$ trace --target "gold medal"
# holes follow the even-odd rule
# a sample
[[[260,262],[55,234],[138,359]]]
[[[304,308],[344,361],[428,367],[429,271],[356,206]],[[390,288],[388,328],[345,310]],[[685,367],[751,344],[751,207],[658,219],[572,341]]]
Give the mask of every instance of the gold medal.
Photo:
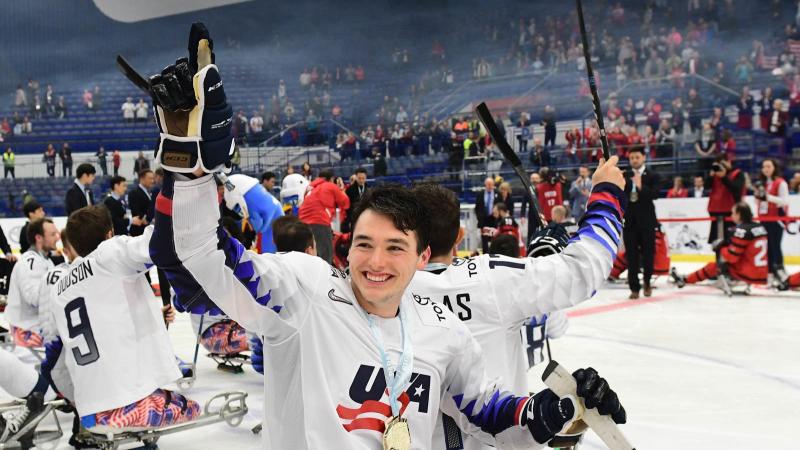
[[[383,446],[384,450],[407,450],[411,448],[411,441],[410,432],[407,420],[399,417],[392,417],[386,421],[385,430],[383,436]]]
[[[638,191],[634,190],[630,192],[630,202],[637,202],[638,198]]]

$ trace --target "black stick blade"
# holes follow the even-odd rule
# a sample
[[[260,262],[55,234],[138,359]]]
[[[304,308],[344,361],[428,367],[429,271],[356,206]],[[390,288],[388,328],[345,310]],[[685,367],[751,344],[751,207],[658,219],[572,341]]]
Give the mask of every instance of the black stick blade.
[[[491,138],[503,155],[511,164],[514,167],[522,166],[522,162],[510,146],[502,134],[486,104],[482,102],[476,106],[475,111],[476,114],[486,129]]]

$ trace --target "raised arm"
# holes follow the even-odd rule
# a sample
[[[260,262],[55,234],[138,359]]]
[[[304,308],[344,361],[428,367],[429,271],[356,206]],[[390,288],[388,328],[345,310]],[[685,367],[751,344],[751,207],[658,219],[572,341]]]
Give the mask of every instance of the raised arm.
[[[150,254],[155,264],[165,272],[176,293],[177,309],[194,313],[223,312],[248,330],[261,332],[269,339],[272,334],[284,335],[290,331],[286,326],[295,324],[307,312],[309,295],[306,286],[315,286],[322,272],[326,277],[329,273],[321,259],[302,254],[258,255],[247,251],[218,224],[220,217],[217,200],[217,188],[210,174],[194,180],[174,181],[175,174],[166,173],[164,186],[156,202],[155,230],[150,243]],[[275,322],[284,322],[283,326],[269,327]]]

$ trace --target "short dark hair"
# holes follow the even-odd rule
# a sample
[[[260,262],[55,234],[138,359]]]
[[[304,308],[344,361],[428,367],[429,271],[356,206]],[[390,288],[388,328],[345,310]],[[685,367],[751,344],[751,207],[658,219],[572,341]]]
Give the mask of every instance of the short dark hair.
[[[154,175],[158,177],[164,177],[164,172],[163,168],[159,167],[155,169]]]
[[[26,233],[26,236],[30,245],[33,246],[35,242],[35,238],[37,235],[44,236],[44,223],[53,223],[52,219],[46,217],[31,221],[28,226]]]
[[[354,173],[357,174],[362,173],[366,175],[368,174],[367,170],[363,167],[358,167],[355,171]]]
[[[358,220],[363,212],[370,210],[391,220],[396,229],[405,232],[412,231],[416,233],[417,241],[417,253],[421,254],[430,244],[429,219],[426,208],[424,208],[414,195],[411,190],[403,186],[391,184],[367,190],[359,202],[353,213],[352,220],[352,230],[355,230]]]
[[[753,221],[753,215],[752,211],[749,206],[746,202],[740,201],[734,205],[735,211],[739,214],[741,219],[743,223],[749,223]]]
[[[637,145],[633,146],[628,149],[628,154],[635,153],[641,153],[642,155],[646,155],[645,154],[643,146]]]
[[[119,184],[127,181],[125,177],[117,175],[113,176],[110,180],[110,185],[112,189],[117,185]]]
[[[91,175],[96,173],[96,169],[92,164],[88,163],[82,163],[77,166],[76,172],[76,176],[79,180],[83,175]]]
[[[425,210],[429,221],[429,229],[431,256],[435,257],[449,255],[457,239],[460,226],[460,207],[457,197],[453,191],[437,184],[429,183],[416,185],[412,191],[414,196]]]
[[[32,201],[29,201],[23,205],[23,211],[26,217],[28,217],[36,211],[41,208],[43,208],[43,206],[36,201],[34,200],[30,200]]]
[[[331,181],[334,177],[334,173],[330,170],[323,170],[319,172],[318,177]]]
[[[260,178],[260,182],[263,183],[263,182],[276,177],[275,173],[274,173],[270,171],[263,172]]]
[[[114,230],[110,213],[107,208],[102,205],[93,205],[78,209],[71,214],[67,221],[66,229],[69,236],[71,245],[79,256],[85,257],[97,248],[97,246],[107,238],[108,232]]]
[[[516,258],[520,257],[520,250],[517,238],[510,234],[504,234],[506,233],[495,236],[492,240],[489,247],[490,254],[501,255]]]
[[[494,204],[494,207],[498,209],[499,212],[508,212],[508,208],[505,203],[501,202],[498,202]]]
[[[147,168],[144,169],[143,169],[138,172],[138,179],[140,180],[145,177],[148,173],[153,173],[153,172],[151,169]]]
[[[302,222],[295,216],[281,216],[272,223],[273,238],[277,251],[282,252],[290,252],[292,251],[303,252],[309,247],[314,247],[314,238],[309,225]]]

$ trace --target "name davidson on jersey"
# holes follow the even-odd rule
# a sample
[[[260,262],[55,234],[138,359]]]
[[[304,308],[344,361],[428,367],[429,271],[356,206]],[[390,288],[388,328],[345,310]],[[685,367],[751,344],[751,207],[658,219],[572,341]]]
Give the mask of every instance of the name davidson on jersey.
[[[73,268],[60,279],[58,283],[57,293],[59,295],[72,285],[84,280],[93,275],[93,270],[89,260],[85,260]]]

